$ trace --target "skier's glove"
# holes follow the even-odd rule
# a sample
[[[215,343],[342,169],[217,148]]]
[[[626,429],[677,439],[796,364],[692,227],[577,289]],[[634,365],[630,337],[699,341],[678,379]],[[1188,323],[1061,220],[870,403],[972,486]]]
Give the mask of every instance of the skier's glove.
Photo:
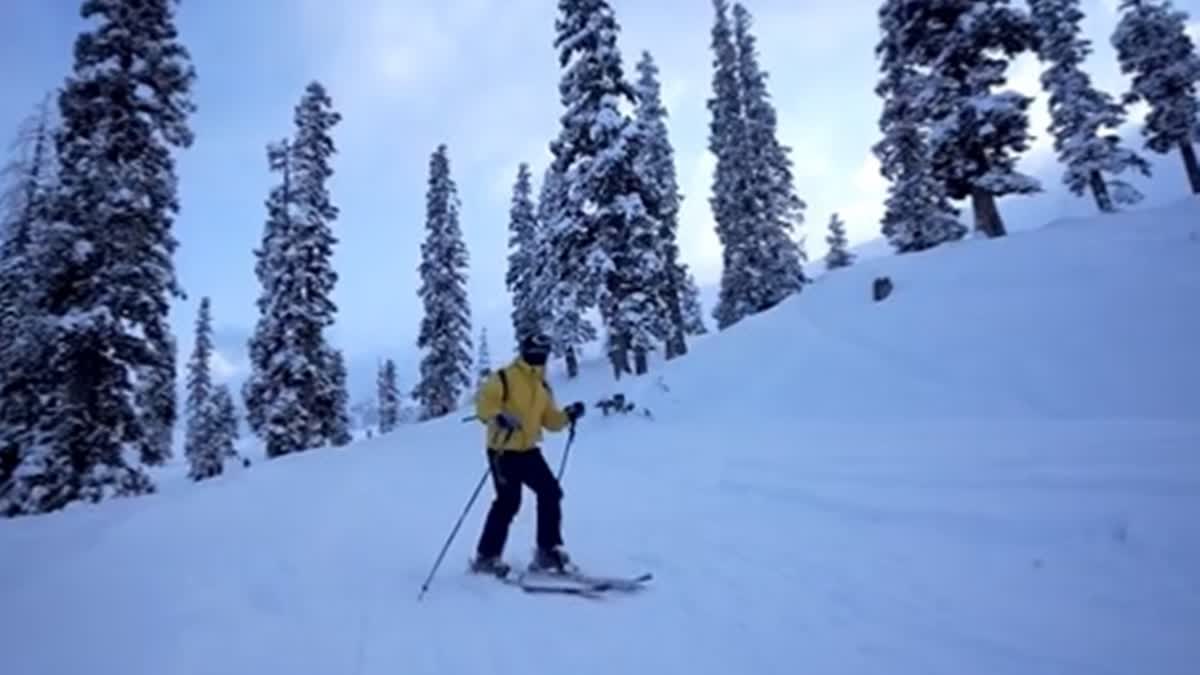
[[[520,420],[515,416],[509,413],[502,412],[496,415],[494,419],[497,425],[502,429],[510,433],[521,426]]]
[[[572,424],[578,419],[584,416],[585,412],[585,404],[579,400],[565,407],[564,412]]]

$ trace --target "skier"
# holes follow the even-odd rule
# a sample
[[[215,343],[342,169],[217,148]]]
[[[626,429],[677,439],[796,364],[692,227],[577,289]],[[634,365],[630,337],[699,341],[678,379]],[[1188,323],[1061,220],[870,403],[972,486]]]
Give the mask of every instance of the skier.
[[[576,401],[560,411],[544,378],[544,367],[550,352],[550,339],[541,333],[525,337],[520,343],[519,356],[506,367],[490,374],[476,395],[477,418],[487,424],[486,453],[492,468],[492,478],[496,496],[487,515],[472,566],[475,571],[504,575],[511,569],[500,559],[511,523],[520,508],[522,487],[527,484],[537,495],[537,550],[529,569],[563,571],[570,561],[562,545],[561,528],[561,488],[539,448],[543,428],[558,432],[584,415],[584,403]]]

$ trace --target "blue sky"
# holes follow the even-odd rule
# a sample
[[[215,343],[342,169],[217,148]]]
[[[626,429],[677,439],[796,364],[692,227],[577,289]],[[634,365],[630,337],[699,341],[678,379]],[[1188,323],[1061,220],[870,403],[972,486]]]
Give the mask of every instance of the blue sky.
[[[182,209],[178,223],[178,269],[190,299],[176,305],[173,319],[186,355],[199,297],[211,295],[218,334],[221,377],[240,380],[245,368],[245,339],[254,323],[256,288],[251,250],[259,241],[270,177],[266,168],[265,143],[291,133],[292,109],[309,79],[324,81],[344,119],[334,134],[339,148],[332,191],[342,214],[336,224],[339,318],[331,338],[348,353],[355,397],[370,395],[377,359],[397,357],[406,386],[415,378],[415,337],[420,315],[416,276],[429,154],[446,142],[463,203],[462,223],[471,257],[470,292],[477,326],[487,324],[495,360],[507,353],[509,300],[504,284],[509,197],[518,162],[529,161],[539,179],[559,116],[557,59],[552,44],[556,3],[551,0],[186,0],[178,9],[179,27],[198,71],[195,145],[179,157]],[[785,142],[793,148],[798,192],[808,202],[806,233],[810,258],[823,255],[825,228],[832,211],[840,212],[855,243],[876,237],[885,185],[868,150],[877,139],[878,100],[874,95],[877,0],[822,2],[748,0]],[[629,73],[643,48],[651,50],[660,67],[685,205],[680,235],[683,255],[703,285],[715,284],[721,269],[707,202],[712,159],[706,149],[711,63],[711,0],[611,0],[622,28],[619,41]],[[75,0],[5,0],[0,11],[0,63],[5,64],[0,133],[10,136],[45,92],[59,85],[70,67],[72,43],[82,25]],[[1032,127],[1039,140],[1022,165],[1044,181],[1047,194],[1000,202],[1011,229],[1037,226],[1057,216],[1092,214],[1092,203],[1061,191],[1046,126],[1045,98],[1036,101]],[[1089,70],[1111,92],[1126,89],[1108,44],[1118,0],[1084,0],[1089,36],[1097,43]],[[1155,157],[1156,178],[1137,182],[1153,205],[1187,194],[1177,156]],[[1037,94],[1038,63],[1026,56],[1010,72],[1014,86]],[[1200,19],[1200,0],[1182,0],[1175,4]]]

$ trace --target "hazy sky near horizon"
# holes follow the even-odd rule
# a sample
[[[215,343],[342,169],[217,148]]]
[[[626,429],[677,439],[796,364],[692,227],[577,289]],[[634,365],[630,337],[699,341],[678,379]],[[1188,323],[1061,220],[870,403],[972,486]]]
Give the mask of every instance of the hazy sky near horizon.
[[[551,0],[186,0],[177,7],[178,25],[197,71],[194,146],[178,155],[182,209],[178,222],[178,269],[189,300],[177,303],[173,315],[183,357],[190,350],[195,312],[201,295],[212,297],[223,378],[241,379],[245,368],[245,342],[256,317],[252,249],[259,244],[270,183],[264,146],[292,132],[292,109],[310,79],[323,81],[344,119],[335,131],[333,198],[342,213],[335,224],[338,320],[331,337],[348,354],[355,397],[372,393],[375,362],[386,355],[398,359],[406,387],[416,378],[415,337],[420,316],[417,273],[429,154],[446,142],[463,205],[461,216],[471,260],[470,290],[476,327],[487,325],[494,362],[509,353],[509,294],[504,290],[508,207],[518,162],[529,161],[539,182],[560,113],[557,54],[552,45],[557,4]],[[824,239],[831,212],[840,213],[855,244],[876,237],[886,187],[869,147],[878,140],[879,100],[875,97],[878,0],[825,1],[748,0],[784,142],[792,147],[798,193],[808,203],[804,232],[813,266],[826,249]],[[721,259],[707,203],[713,159],[706,148],[712,55],[710,50],[711,0],[612,0],[622,31],[618,39],[629,77],[643,49],[651,51],[660,67],[684,203],[680,235],[682,254],[703,286],[717,283]],[[4,64],[4,95],[0,102],[0,134],[7,141],[45,93],[59,86],[70,68],[73,40],[83,27],[77,0],[5,0],[0,6],[0,63]],[[1093,204],[1062,191],[1047,128],[1045,97],[1035,102],[1032,131],[1039,138],[1021,166],[1041,178],[1048,192],[1037,197],[1002,200],[1001,210],[1012,230],[1035,226],[1055,217],[1092,214]],[[1119,0],[1083,0],[1088,35],[1096,46],[1088,70],[1109,92],[1125,91],[1109,42]],[[1137,181],[1152,205],[1187,194],[1177,155],[1154,157],[1156,178]],[[1009,71],[1014,87],[1038,94],[1039,64],[1025,56]],[[1193,17],[1192,34],[1200,39],[1200,0],[1176,0]],[[1128,134],[1140,148],[1135,128],[1143,111],[1136,109]]]

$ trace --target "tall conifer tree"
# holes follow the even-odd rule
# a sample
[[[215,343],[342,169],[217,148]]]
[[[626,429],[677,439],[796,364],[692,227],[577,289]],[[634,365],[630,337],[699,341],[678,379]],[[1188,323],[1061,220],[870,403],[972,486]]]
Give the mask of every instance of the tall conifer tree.
[[[1013,58],[1035,46],[1035,29],[1027,13],[1012,6],[1011,0],[947,0],[933,4],[924,0],[885,0],[880,15],[883,38],[878,50],[883,59],[884,83],[905,107],[904,123],[915,122],[921,134],[908,140],[910,145],[927,144],[931,170],[949,199],[971,199],[977,231],[992,238],[1007,233],[995,201],[1010,194],[1027,194],[1042,190],[1037,180],[1016,170],[1018,156],[1029,148],[1028,111],[1032,98],[1012,90],[996,90],[1006,84],[1006,71]],[[910,201],[937,203],[939,195],[906,195]],[[929,245],[927,241],[901,242],[902,251]],[[945,232],[933,233],[934,242],[947,239]],[[928,218],[932,210],[924,208],[917,210]],[[920,173],[907,177],[919,181]],[[903,95],[894,88],[903,84]]]
[[[43,379],[42,366],[46,351],[46,327],[40,320],[36,295],[42,288],[38,249],[46,232],[49,201],[56,189],[57,171],[54,161],[54,144],[50,100],[48,96],[19,129],[14,147],[17,155],[0,176],[0,275],[0,515],[15,515],[29,510],[25,486],[8,481],[34,447],[35,433],[42,410],[40,396],[49,384]]]
[[[753,18],[743,5],[736,3],[733,10],[735,39],[738,53],[738,72],[745,132],[742,151],[745,158],[742,203],[762,205],[745,213],[752,223],[756,285],[751,287],[752,306],[758,311],[773,307],[789,295],[799,292],[808,280],[802,267],[808,256],[797,240],[806,204],[796,193],[789,148],[778,139],[777,114],[767,89],[767,73],[759,66],[756,39],[752,32]]]
[[[441,417],[455,409],[462,394],[472,386],[474,379],[470,374],[472,353],[471,316],[466,287],[469,259],[459,223],[459,199],[456,185],[451,175],[447,148],[443,143],[431,155],[426,200],[426,238],[422,245],[419,272],[422,281],[418,293],[424,305],[424,316],[421,322],[417,346],[426,352],[420,363],[420,379],[411,396],[420,404],[422,419]]]
[[[686,268],[680,261],[677,237],[679,212],[682,196],[679,191],[672,145],[670,141],[666,121],[669,114],[662,100],[658,68],[650,52],[644,52],[637,66],[639,75],[637,86],[638,99],[637,120],[644,143],[637,162],[638,171],[652,192],[648,209],[661,225],[659,236],[660,255],[664,265],[664,273],[657,283],[665,312],[656,323],[655,336],[665,344],[665,355],[668,360],[687,353],[686,331],[682,308],[682,297]]]
[[[267,199],[268,218],[257,254],[256,272],[263,288],[258,302],[260,318],[250,344],[252,372],[244,389],[251,427],[265,440],[267,457],[275,457],[344,441],[337,424],[342,415],[339,403],[340,356],[329,346],[324,330],[333,324],[337,308],[331,297],[337,278],[330,261],[336,240],[331,227],[339,212],[330,197],[328,182],[334,173],[330,162],[337,149],[330,133],[341,119],[322,83],[309,82],[294,112],[295,135],[292,140],[267,147],[271,169],[281,174],[281,180]]]
[[[136,495],[154,491],[152,480],[136,463],[160,464],[169,454],[170,429],[175,421],[175,345],[166,320],[172,298],[183,296],[171,261],[177,244],[172,231],[178,204],[172,149],[190,146],[191,85],[195,77],[186,48],[179,42],[170,0],[86,0],[80,9],[83,19],[95,22],[76,41],[74,70],[58,96],[62,126],[56,140],[60,182],[48,206],[48,220],[55,222],[39,246],[40,288],[34,310],[51,330],[42,338],[48,352],[41,364],[45,381],[34,452],[24,454],[13,502],[24,512],[52,511],[75,501],[96,501],[112,495]]]
[[[831,270],[852,265],[855,256],[848,249],[848,240],[846,234],[844,222],[840,219],[839,215],[834,213],[829,224],[829,234],[826,239],[830,247],[825,259],[827,269]]]
[[[751,237],[740,201],[748,174],[743,153],[746,133],[742,109],[742,96],[739,75],[737,50],[730,20],[727,0],[713,0],[715,17],[711,35],[711,45],[713,52],[713,93],[707,104],[711,117],[708,146],[715,158],[712,192],[710,203],[716,226],[716,233],[722,248],[722,271],[718,301],[713,313],[719,330],[736,323],[753,312],[748,295],[740,290],[750,284],[748,277],[749,265],[743,243]]]
[[[348,388],[348,376],[344,356],[341,350],[327,346],[325,371],[328,379],[321,397],[321,407],[324,411],[324,421],[323,432],[324,443],[337,447],[344,447],[353,441]]]
[[[211,359],[213,351],[210,299],[204,296],[201,301],[198,312],[194,345],[188,368],[186,408],[186,427],[184,453],[190,464],[189,476],[196,480],[207,478],[219,473],[222,457],[215,445],[217,428],[211,401],[213,386],[211,374]]]
[[[400,393],[397,384],[397,373],[395,364],[392,359],[388,359],[381,364],[377,380],[377,392],[379,416],[378,424],[380,434],[390,433],[397,427],[400,403]]]
[[[929,107],[929,97],[935,90],[936,77],[918,66],[914,52],[919,46],[907,34],[907,20],[914,7],[910,0],[885,0],[878,13],[881,37],[876,49],[883,77],[874,91],[884,99],[879,125],[884,137],[872,148],[881,163],[881,173],[890,183],[880,230],[898,253],[922,251],[964,237],[968,229],[957,221],[958,212],[950,202],[945,183],[934,175],[930,139],[932,113]]]
[[[516,341],[540,330],[540,303],[542,298],[537,287],[537,266],[539,262],[537,214],[532,195],[531,177],[528,164],[520,163],[513,190],[509,221],[509,251],[506,285],[512,296],[512,322]]]
[[[1200,55],[1186,29],[1188,14],[1175,8],[1166,0],[1122,0],[1120,7],[1122,16],[1111,39],[1116,50],[1122,73],[1132,76],[1132,88],[1125,98],[1126,103],[1145,102],[1149,108],[1142,131],[1146,147],[1156,153],[1165,154],[1173,150],[1179,150],[1192,191],[1200,195],[1200,165],[1194,144],[1200,134]]]
[[[691,336],[705,335],[708,331],[704,321],[704,315],[698,286],[692,274],[688,271],[685,276],[682,298],[682,304],[686,333]]]
[[[652,200],[651,190],[634,167],[645,141],[637,124],[620,109],[623,102],[636,106],[636,92],[625,76],[617,43],[619,26],[607,0],[560,0],[555,44],[564,69],[560,89],[564,112],[560,136],[551,144],[555,171],[562,181],[561,197],[555,200],[554,226],[550,234],[557,259],[555,289],[560,301],[556,319],[597,306],[607,328],[605,343],[618,373],[630,371],[628,356],[634,353],[638,373],[646,370],[645,353],[654,348],[654,322],[662,313],[660,296],[653,292],[656,279],[665,272],[658,245],[660,225],[646,207]]]
[[[268,410],[281,393],[271,377],[274,371],[273,355],[284,348],[279,302],[281,297],[285,269],[289,263],[285,256],[291,231],[294,196],[290,140],[284,139],[267,145],[267,157],[270,170],[279,174],[279,182],[270,190],[266,203],[267,215],[260,246],[255,251],[255,273],[261,288],[256,304],[259,312],[254,332],[248,343],[251,371],[243,386],[243,394],[249,425],[254,433],[265,439]]]
[[[597,339],[597,330],[584,312],[576,284],[560,282],[560,269],[563,263],[559,246],[560,239],[557,235],[563,225],[565,196],[563,179],[552,162],[545,170],[538,203],[537,233],[535,237],[535,265],[533,298],[537,298],[538,325],[541,331],[550,335],[554,344],[554,355],[564,357],[569,378],[578,376],[578,357],[581,346]]]
[[[217,440],[216,445],[221,455],[226,458],[237,458],[239,454],[236,448],[236,442],[240,436],[238,419],[232,395],[227,385],[215,385],[211,399],[214,410],[215,425],[217,429]]]
[[[716,158],[712,203],[718,237],[723,247],[723,266],[718,302],[713,314],[722,330],[748,316],[766,311],[801,289],[808,280],[802,268],[807,257],[797,235],[806,205],[795,192],[789,148],[778,140],[777,116],[766,85],[767,73],[760,67],[750,12],[740,4],[734,4],[732,25],[726,0],[714,0],[715,18],[711,39],[714,56],[713,95],[707,103],[712,115],[708,145]]]
[[[1090,41],[1082,37],[1080,23],[1084,16],[1080,8],[1080,0],[1029,0],[1036,32],[1039,57],[1048,65],[1041,77],[1043,88],[1049,93],[1049,107],[1052,119],[1050,129],[1059,158],[1065,168],[1063,181],[1074,194],[1081,195],[1090,190],[1101,212],[1114,212],[1119,205],[1138,203],[1143,197],[1135,187],[1115,177],[1131,169],[1150,176],[1150,164],[1134,152],[1124,147],[1118,132],[1126,117],[1124,106],[1097,88],[1083,69],[1083,62],[1091,51]]]

